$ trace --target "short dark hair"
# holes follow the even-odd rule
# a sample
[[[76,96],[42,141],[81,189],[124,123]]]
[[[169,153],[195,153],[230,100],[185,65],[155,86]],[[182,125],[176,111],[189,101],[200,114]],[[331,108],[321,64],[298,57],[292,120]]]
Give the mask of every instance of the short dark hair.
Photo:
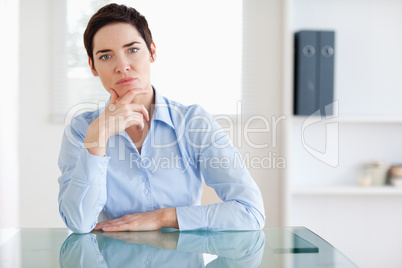
[[[93,47],[93,39],[97,31],[103,27],[107,25],[121,22],[130,24],[134,26],[140,34],[144,40],[149,51],[152,55],[151,45],[153,41],[151,32],[148,26],[148,23],[145,17],[136,10],[134,8],[123,5],[113,3],[105,6],[100,9],[93,15],[89,21],[86,29],[83,36],[85,46],[88,56],[92,61],[92,65],[94,68]]]

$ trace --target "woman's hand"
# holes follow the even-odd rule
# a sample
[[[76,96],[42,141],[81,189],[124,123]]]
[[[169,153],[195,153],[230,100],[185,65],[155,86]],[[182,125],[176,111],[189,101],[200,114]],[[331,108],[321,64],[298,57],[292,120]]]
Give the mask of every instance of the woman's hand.
[[[121,98],[119,99],[116,92],[112,89],[110,90],[111,96],[109,104],[98,118],[89,126],[85,140],[84,145],[92,155],[104,156],[106,152],[106,145],[109,138],[119,133],[132,126],[136,126],[139,131],[143,129],[145,125],[145,121],[149,121],[149,115],[144,105],[131,102],[138,96],[146,94],[149,91],[139,89],[130,91]]]
[[[163,227],[170,228],[179,228],[177,219],[176,210],[175,208],[165,208],[143,213],[129,214],[119,218],[99,223],[95,226],[94,230],[113,231],[149,231],[158,230]]]

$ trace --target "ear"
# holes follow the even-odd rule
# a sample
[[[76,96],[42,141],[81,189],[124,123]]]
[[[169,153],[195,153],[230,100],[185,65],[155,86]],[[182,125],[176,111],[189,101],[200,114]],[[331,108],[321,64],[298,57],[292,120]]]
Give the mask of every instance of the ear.
[[[151,47],[151,53],[152,51],[151,58],[151,63],[153,63],[156,59],[156,47],[154,42],[152,42]]]
[[[96,70],[94,69],[93,64],[91,58],[88,57],[88,63],[92,73],[94,76],[98,76],[98,74]]]

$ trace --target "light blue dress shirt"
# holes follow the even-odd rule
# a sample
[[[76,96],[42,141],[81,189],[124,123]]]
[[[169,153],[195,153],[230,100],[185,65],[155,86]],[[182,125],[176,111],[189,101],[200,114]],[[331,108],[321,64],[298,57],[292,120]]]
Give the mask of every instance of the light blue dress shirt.
[[[218,123],[204,110],[198,105],[185,106],[161,96],[155,89],[155,105],[150,128],[139,153],[131,139],[125,131],[109,138],[105,157],[91,155],[83,145],[88,127],[102,112],[104,108],[81,114],[73,118],[71,122],[65,129],[58,164],[62,174],[58,180],[60,187],[58,199],[60,215],[69,229],[78,233],[88,233],[95,227],[96,223],[130,214],[151,211],[162,208],[175,207],[180,230],[258,230],[264,226],[265,218],[261,192],[247,170],[237,149],[231,144],[229,136],[224,133]],[[209,205],[200,205],[203,178],[207,185],[214,189],[223,202]]]

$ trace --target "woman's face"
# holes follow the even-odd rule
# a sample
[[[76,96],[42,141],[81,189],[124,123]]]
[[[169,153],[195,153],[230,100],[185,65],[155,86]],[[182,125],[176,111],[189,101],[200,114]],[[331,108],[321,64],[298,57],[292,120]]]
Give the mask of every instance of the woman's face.
[[[109,93],[111,89],[115,90],[119,98],[123,97],[129,90],[138,89],[145,89],[152,90],[150,79],[150,64],[155,60],[155,47],[153,43],[151,44],[152,56],[149,51],[145,42],[137,30],[133,25],[126,23],[117,23],[104,26],[95,34],[93,41],[94,69],[90,58],[89,64],[94,75],[100,77],[102,84]]]

